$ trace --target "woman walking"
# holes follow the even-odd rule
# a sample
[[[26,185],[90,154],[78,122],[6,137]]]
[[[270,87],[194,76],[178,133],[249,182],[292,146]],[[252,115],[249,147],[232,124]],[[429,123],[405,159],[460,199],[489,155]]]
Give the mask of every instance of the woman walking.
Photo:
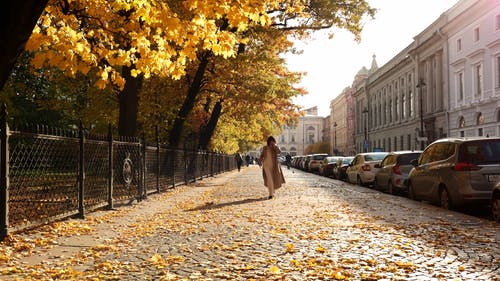
[[[284,177],[280,166],[277,157],[281,152],[277,145],[274,137],[270,136],[267,140],[267,145],[263,147],[259,160],[259,166],[261,166],[263,170],[263,174],[264,184],[268,189],[269,193],[268,199],[273,199],[276,189],[280,188],[283,183],[285,183]]]

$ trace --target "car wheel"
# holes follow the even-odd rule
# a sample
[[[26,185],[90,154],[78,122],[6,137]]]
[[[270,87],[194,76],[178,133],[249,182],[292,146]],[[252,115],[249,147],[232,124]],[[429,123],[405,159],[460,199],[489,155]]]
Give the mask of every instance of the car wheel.
[[[410,181],[408,184],[408,195],[411,200],[417,200],[415,194],[414,188],[412,183]]]
[[[394,195],[395,193],[393,185],[391,180],[390,179],[387,185],[387,189],[389,194]]]
[[[450,210],[452,206],[448,191],[447,191],[446,187],[443,187],[440,191],[439,198],[440,206],[445,209]]]
[[[492,201],[492,205],[491,209],[493,220],[500,222],[500,193],[496,193],[498,194],[495,194]]]
[[[363,183],[359,175],[357,177],[356,184],[360,186],[363,186]]]

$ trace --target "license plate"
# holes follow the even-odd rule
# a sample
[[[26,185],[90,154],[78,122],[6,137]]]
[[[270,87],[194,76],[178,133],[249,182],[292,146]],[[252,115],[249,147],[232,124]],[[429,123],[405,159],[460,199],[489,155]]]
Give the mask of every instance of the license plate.
[[[500,180],[500,175],[488,175],[487,177],[489,182],[496,182]]]

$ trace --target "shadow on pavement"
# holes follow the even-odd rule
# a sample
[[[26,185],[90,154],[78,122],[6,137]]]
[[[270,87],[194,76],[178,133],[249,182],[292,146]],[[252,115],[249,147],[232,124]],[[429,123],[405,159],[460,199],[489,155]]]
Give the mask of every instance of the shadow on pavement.
[[[192,211],[208,210],[221,208],[229,206],[239,205],[244,204],[256,202],[268,200],[266,196],[261,198],[256,198],[240,200],[231,202],[227,202],[218,204],[214,204],[213,202],[208,202],[201,206],[185,210],[189,212]]]

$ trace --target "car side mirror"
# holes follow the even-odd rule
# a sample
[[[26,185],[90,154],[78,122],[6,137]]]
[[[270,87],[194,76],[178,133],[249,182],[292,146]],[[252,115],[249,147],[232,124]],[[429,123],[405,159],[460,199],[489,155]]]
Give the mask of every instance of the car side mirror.
[[[376,168],[382,168],[381,164],[378,163],[373,166]]]
[[[414,159],[410,161],[410,164],[414,166],[415,167],[419,166],[418,165],[418,160],[416,159]]]

